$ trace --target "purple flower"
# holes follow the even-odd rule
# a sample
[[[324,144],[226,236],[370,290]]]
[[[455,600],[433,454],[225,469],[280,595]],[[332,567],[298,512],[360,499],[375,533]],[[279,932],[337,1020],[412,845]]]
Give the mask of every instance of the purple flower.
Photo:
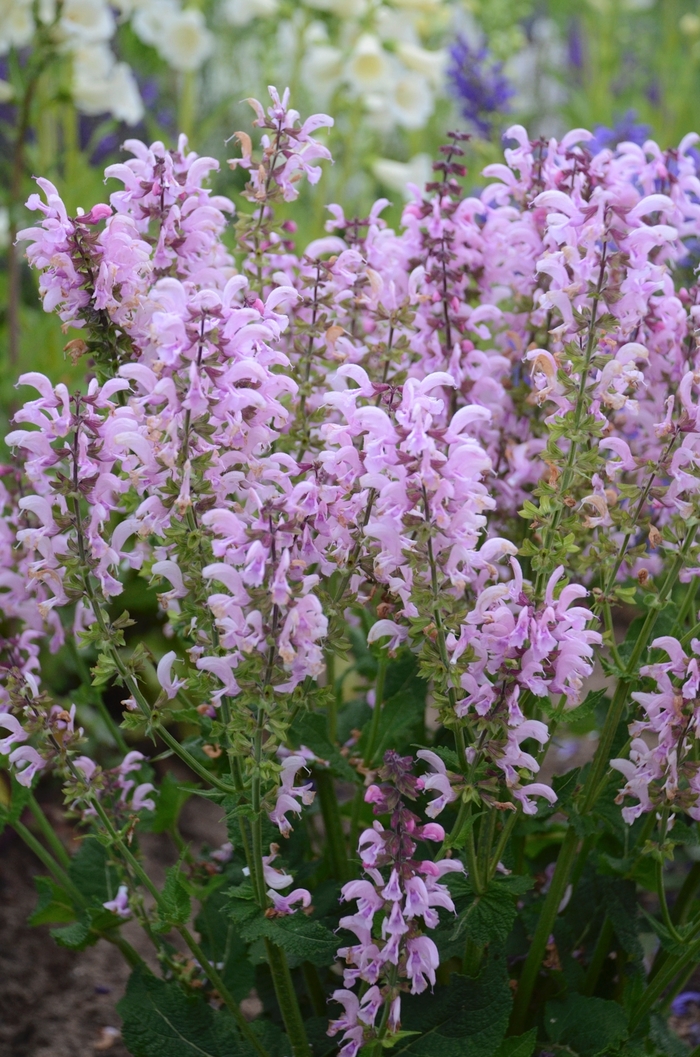
[[[131,912],[128,903],[128,889],[126,885],[120,885],[118,891],[117,896],[112,900],[103,903],[104,908],[123,918],[127,918],[131,916]]]
[[[596,126],[594,130],[594,139],[589,142],[590,149],[594,154],[606,148],[614,149],[621,142],[631,142],[641,146],[649,137],[652,131],[650,126],[636,121],[636,110],[630,109],[617,122],[612,129],[602,125]]]
[[[460,36],[450,50],[451,61],[448,70],[448,80],[452,93],[459,103],[463,117],[474,124],[485,137],[489,136],[492,130],[494,115],[509,112],[508,101],[514,93],[514,89],[502,72],[502,64],[491,58],[486,47],[473,49],[465,38]]]
[[[693,1005],[700,1005],[700,992],[689,991],[680,993],[673,1001],[671,1005],[671,1011],[674,1016],[683,1016],[688,1015],[689,1007]]]

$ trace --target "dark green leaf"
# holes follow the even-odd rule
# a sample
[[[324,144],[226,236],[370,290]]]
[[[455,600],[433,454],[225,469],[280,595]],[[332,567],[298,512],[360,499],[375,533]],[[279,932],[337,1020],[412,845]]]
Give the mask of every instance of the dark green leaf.
[[[260,915],[241,928],[241,936],[250,942],[264,936],[283,949],[298,962],[307,961],[319,966],[326,966],[335,960],[337,948],[341,945],[334,933],[319,922],[311,920],[301,913],[271,919]]]
[[[484,946],[490,942],[503,943],[507,938],[517,915],[515,897],[532,887],[531,878],[517,876],[495,879],[483,895],[475,895],[467,878],[464,888],[468,894],[472,894],[472,902],[460,916],[454,936],[460,935],[465,932],[477,945]]]
[[[407,1030],[421,1032],[420,1036],[408,1038],[398,1044],[392,1052],[417,1057],[493,1057],[505,1035],[512,1002],[512,995],[504,962],[494,961],[489,962],[476,981],[453,973],[449,986],[436,989],[434,994],[428,993],[402,999],[402,1027]]]
[[[533,1029],[525,1034],[518,1037],[505,1039],[492,1057],[531,1057],[535,1048],[537,1035],[536,1029]]]
[[[166,881],[161,893],[162,902],[159,906],[159,919],[154,927],[157,932],[166,931],[174,925],[185,924],[189,919],[191,910],[190,897],[183,885],[183,879],[178,865],[167,868]]]
[[[19,820],[31,796],[31,789],[19,783],[14,776],[10,774],[10,794],[5,801],[5,785],[0,786],[0,835],[6,826]]]
[[[71,924],[60,928],[55,928],[50,930],[50,934],[58,945],[64,947],[74,950],[84,950],[86,947],[96,943],[99,938],[96,933],[91,932],[89,924],[83,921],[76,921]]]
[[[114,867],[110,864],[107,851],[97,839],[87,835],[82,842],[78,851],[72,860],[68,871],[71,879],[84,897],[92,904],[101,907],[103,903],[114,898],[118,888],[118,876]]]
[[[122,1033],[124,1041],[133,1057],[237,1057],[251,1052],[249,1046],[242,1043],[233,1019],[225,1012],[215,1012],[202,998],[189,996],[174,982],[166,982],[138,968],[131,975],[124,998],[119,1003],[117,1009],[123,1020]]]
[[[29,919],[29,924],[34,926],[65,923],[74,921],[76,914],[69,896],[57,883],[47,876],[38,876],[34,878],[38,894],[38,902],[35,910]]]
[[[545,1029],[552,1042],[565,1044],[582,1057],[607,1057],[627,1038],[627,1017],[622,1007],[615,1002],[573,993],[563,1002],[555,1001],[547,1003],[545,1014]]]

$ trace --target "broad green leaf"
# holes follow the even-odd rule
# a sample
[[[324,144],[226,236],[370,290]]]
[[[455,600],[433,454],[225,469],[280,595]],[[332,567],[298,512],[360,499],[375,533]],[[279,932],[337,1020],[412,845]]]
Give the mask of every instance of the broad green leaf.
[[[532,1057],[536,1042],[537,1034],[536,1029],[532,1029],[523,1035],[517,1037],[505,1039],[492,1057]]]
[[[29,919],[29,924],[33,926],[48,924],[61,924],[74,921],[76,916],[71,900],[66,891],[48,876],[38,876],[34,878],[38,894],[38,902],[35,910]]]
[[[99,938],[96,933],[91,932],[89,924],[84,921],[76,921],[71,924],[63,927],[51,929],[50,933],[52,937],[58,945],[64,947],[74,950],[83,950],[87,947],[96,943]]]
[[[512,1003],[512,995],[504,962],[494,960],[489,962],[476,981],[453,973],[449,986],[436,988],[435,992],[402,999],[402,1028],[420,1033],[401,1042],[390,1052],[408,1057],[493,1057],[504,1038]]]
[[[490,942],[503,943],[507,939],[517,915],[515,898],[533,886],[530,878],[519,876],[502,878],[496,878],[482,895],[475,895],[467,878],[465,881],[466,892],[472,896],[472,902],[460,916],[458,924],[454,932],[454,936],[460,935],[464,932],[480,946],[484,946]]]
[[[615,1002],[573,993],[563,1002],[555,1001],[547,1002],[544,1021],[547,1036],[554,1042],[566,1045],[582,1057],[606,1057],[624,1042],[627,1036],[627,1017],[623,1008]]]
[[[299,911],[295,914],[271,919],[260,914],[240,928],[242,937],[250,942],[265,937],[286,951],[297,963],[308,961],[317,966],[326,966],[335,960],[337,949],[341,944],[335,934],[319,922],[311,920]]]
[[[178,865],[167,868],[166,881],[161,892],[162,903],[159,907],[159,919],[154,926],[155,930],[159,932],[166,931],[174,925],[184,924],[189,920],[191,909],[190,897],[183,885],[182,877]]]
[[[139,968],[131,974],[125,995],[118,1004],[117,1009],[123,1020],[122,1035],[132,1057],[237,1057],[251,1053],[251,1047],[241,1041],[235,1022],[226,1012],[216,1012],[201,998],[187,995],[176,982],[166,982]]]
[[[31,796],[31,789],[19,783],[13,775],[3,772],[0,778],[0,833],[1,835],[6,825],[11,824],[19,820]]]
[[[117,872],[109,862],[108,853],[101,843],[93,837],[87,836],[83,840],[78,851],[72,860],[68,871],[71,879],[84,897],[93,905],[101,907],[103,903],[114,898],[117,892],[119,882]]]

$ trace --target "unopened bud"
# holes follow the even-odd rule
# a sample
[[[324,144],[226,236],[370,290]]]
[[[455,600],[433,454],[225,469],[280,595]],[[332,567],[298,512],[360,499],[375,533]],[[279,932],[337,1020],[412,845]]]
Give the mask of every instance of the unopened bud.
[[[652,549],[657,549],[662,541],[662,533],[652,524],[649,529],[649,544]]]

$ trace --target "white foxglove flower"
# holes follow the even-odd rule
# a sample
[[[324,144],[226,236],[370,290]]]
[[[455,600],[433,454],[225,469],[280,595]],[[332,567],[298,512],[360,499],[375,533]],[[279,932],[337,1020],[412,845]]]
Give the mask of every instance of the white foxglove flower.
[[[229,24],[242,27],[257,18],[268,18],[277,13],[279,6],[279,0],[225,0],[221,9],[223,16]]]
[[[394,82],[389,104],[391,113],[397,124],[405,128],[412,129],[423,128],[432,113],[434,105],[433,93],[427,80],[423,77],[416,73],[406,72]]]
[[[306,0],[307,6],[320,10],[331,12],[340,18],[349,19],[359,19],[364,15],[367,9],[367,0]]]
[[[108,40],[114,34],[115,28],[114,18],[107,4],[102,0],[64,0],[61,10],[59,25],[61,35],[70,43],[88,44]]]
[[[391,87],[393,81],[392,68],[390,57],[381,44],[377,37],[370,34],[361,34],[346,67],[346,76],[352,87],[359,93],[377,92]]]
[[[401,162],[383,157],[374,162],[372,170],[377,179],[386,187],[401,194],[407,200],[412,197],[408,184],[414,184],[422,188],[431,177],[432,169],[432,157],[426,153],[419,153],[411,158],[408,162]]]
[[[32,11],[32,0],[0,0],[0,55],[7,53],[11,47],[23,47],[30,43],[34,33],[35,27]]]
[[[187,9],[182,11],[176,11],[165,22],[162,35],[156,44],[161,55],[174,69],[185,72],[197,70],[214,49],[214,37],[207,28],[202,12],[195,9]]]
[[[424,76],[434,86],[438,86],[442,80],[446,61],[446,54],[444,50],[431,51],[411,43],[399,42],[396,48],[396,53],[404,66]]]
[[[343,73],[343,54],[338,48],[325,44],[311,46],[306,53],[302,70],[302,76],[307,87],[318,93],[320,97],[327,98],[341,80]]]

